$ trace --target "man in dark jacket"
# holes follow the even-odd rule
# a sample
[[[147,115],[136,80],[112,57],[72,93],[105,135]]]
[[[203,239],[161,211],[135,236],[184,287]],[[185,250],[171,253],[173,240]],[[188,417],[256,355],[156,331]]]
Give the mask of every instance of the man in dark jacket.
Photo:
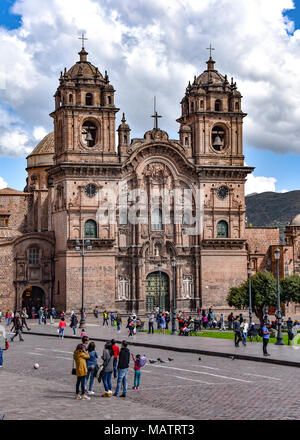
[[[21,319],[18,312],[17,314],[16,312],[14,319],[14,324],[11,330],[15,329],[15,334],[12,338],[11,336],[11,341],[13,341],[16,336],[19,335],[19,339],[20,341],[24,341],[24,340],[22,336],[22,331],[23,325]]]
[[[235,347],[239,347],[239,343],[242,339],[241,334],[240,323],[238,315],[235,320],[233,322],[233,330],[235,334]]]
[[[118,366],[118,376],[116,389],[114,395],[116,397],[118,397],[120,391],[121,385],[122,383],[123,385],[123,392],[120,397],[126,397],[127,389],[127,376],[129,368],[130,356],[130,352],[128,348],[127,347],[127,343],[126,341],[122,341],[121,350],[120,350]]]

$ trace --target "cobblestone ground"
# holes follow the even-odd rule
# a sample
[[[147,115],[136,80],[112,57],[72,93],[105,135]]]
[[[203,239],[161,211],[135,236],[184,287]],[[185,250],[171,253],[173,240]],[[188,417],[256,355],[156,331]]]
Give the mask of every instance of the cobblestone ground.
[[[72,352],[79,341],[68,339],[61,340],[52,337],[38,336],[26,334],[24,342],[12,342],[9,350],[4,353],[4,367],[0,369],[1,392],[0,397],[0,415],[5,414],[5,420],[72,419],[82,420],[113,419],[125,420],[142,419],[178,420],[183,419],[229,419],[236,420],[249,419],[253,420],[264,419],[300,419],[300,369],[241,360],[234,360],[208,356],[202,356],[186,353],[168,352],[164,350],[152,349],[130,348],[133,353],[145,354],[149,360],[160,358],[166,362],[149,363],[143,368],[140,390],[132,390],[133,380],[133,365],[131,360],[128,394],[126,399],[115,398],[105,399],[100,397],[103,392],[103,385],[96,382],[94,388],[95,394],[90,401],[74,401],[76,377],[71,375],[72,361]],[[102,353],[103,343],[96,342],[97,350]],[[41,367],[37,370],[32,367],[36,361]]]

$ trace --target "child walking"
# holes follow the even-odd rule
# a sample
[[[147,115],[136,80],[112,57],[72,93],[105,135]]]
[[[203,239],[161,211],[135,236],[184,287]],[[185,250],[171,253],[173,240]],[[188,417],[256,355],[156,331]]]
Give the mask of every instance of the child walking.
[[[134,362],[134,369],[135,373],[134,380],[134,384],[133,388],[134,390],[138,390],[140,385],[141,373],[141,367],[143,367],[147,361],[145,356],[142,356],[141,358],[140,354],[137,354],[136,357],[132,354],[132,358]]]

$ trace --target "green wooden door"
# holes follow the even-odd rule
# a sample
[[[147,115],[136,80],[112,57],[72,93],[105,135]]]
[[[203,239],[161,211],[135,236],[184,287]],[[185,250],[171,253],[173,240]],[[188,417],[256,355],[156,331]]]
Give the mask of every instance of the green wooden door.
[[[153,311],[155,307],[160,307],[160,311],[169,311],[170,307],[169,286],[169,279],[168,275],[163,272],[153,272],[147,276],[146,283],[146,311]]]

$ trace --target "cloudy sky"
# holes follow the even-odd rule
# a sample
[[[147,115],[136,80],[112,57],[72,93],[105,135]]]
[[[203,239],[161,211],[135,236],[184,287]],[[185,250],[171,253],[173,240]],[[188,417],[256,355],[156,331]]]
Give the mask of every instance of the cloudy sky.
[[[82,32],[86,33],[89,59],[103,74],[106,69],[116,90],[116,103],[120,110],[117,124],[124,110],[134,138],[142,136],[152,125],[153,96],[157,96],[157,109],[163,116],[159,126],[168,131],[171,138],[178,138],[178,124],[174,121],[180,114],[180,102],[188,82],[205,70],[208,57],[207,48],[211,42],[214,48],[215,67],[222,73],[234,78],[243,97],[243,109],[248,115],[244,122],[244,151],[247,165],[255,166],[256,170],[247,183],[247,192],[300,190],[300,1],[284,0],[56,0],[0,0],[0,188],[8,186],[23,190],[26,176],[26,156],[44,135],[52,130],[52,120],[48,115],[53,109],[53,95],[57,87],[60,71],[73,65],[78,59],[77,52],[82,48],[78,38]]]

